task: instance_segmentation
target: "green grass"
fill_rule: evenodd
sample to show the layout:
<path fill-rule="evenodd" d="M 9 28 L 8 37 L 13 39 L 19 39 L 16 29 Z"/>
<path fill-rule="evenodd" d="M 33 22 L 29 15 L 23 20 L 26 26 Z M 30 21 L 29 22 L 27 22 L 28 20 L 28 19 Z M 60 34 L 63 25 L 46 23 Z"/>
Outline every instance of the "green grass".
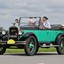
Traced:
<path fill-rule="evenodd" d="M 24 49 L 8 49 L 7 48 L 6 53 L 19 53 L 24 52 Z"/>
<path fill-rule="evenodd" d="M 24 49 L 8 49 L 7 48 L 6 53 L 20 53 L 24 52 Z M 43 48 L 39 48 L 39 51 L 37 52 L 55 52 L 57 50 L 54 48 L 48 48 L 50 49 Z"/>
<path fill-rule="evenodd" d="M 56 52 L 56 48 L 39 48 L 39 52 Z"/>

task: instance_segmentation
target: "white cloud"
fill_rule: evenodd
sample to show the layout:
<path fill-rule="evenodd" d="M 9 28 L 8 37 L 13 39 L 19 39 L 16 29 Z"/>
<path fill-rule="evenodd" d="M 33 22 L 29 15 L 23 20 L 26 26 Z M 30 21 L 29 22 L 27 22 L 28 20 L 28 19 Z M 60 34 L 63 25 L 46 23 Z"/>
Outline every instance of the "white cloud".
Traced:
<path fill-rule="evenodd" d="M 44 15 L 48 16 L 50 21 L 51 21 L 51 23 L 64 23 L 64 0 L 0 0 L 0 21 L 11 21 L 9 22 L 14 21 L 15 18 L 22 16 L 44 16 Z M 61 21 L 62 22 L 60 22 L 60 21 Z"/>

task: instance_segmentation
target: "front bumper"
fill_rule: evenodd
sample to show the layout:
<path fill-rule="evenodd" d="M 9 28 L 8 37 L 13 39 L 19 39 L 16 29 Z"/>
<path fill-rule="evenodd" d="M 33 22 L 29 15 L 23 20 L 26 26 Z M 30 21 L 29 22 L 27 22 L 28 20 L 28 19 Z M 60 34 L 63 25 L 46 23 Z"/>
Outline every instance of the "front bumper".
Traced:
<path fill-rule="evenodd" d="M 0 41 L 0 45 L 24 45 L 26 44 L 26 41 L 15 41 L 15 43 L 11 43 L 11 42 L 8 44 L 7 42 L 9 41 Z"/>

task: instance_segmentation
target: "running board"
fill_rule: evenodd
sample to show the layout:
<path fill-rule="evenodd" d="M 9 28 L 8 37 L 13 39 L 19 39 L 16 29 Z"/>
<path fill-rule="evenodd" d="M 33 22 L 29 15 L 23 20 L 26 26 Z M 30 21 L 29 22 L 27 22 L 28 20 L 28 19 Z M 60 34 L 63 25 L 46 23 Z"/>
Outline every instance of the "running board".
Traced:
<path fill-rule="evenodd" d="M 48 45 L 44 44 L 39 46 L 42 48 L 46 48 L 51 47 L 59 47 L 59 45 L 54 45 L 52 44 Z"/>

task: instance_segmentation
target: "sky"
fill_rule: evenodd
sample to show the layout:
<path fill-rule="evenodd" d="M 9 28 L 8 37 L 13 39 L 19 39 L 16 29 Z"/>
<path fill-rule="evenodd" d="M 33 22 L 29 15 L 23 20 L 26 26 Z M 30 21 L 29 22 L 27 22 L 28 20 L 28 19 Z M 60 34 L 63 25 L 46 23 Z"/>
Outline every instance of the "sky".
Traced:
<path fill-rule="evenodd" d="M 2 26 L 7 27 L 9 26 L 7 25 L 10 25 L 13 21 L 14 23 L 15 19 L 20 17 L 27 16 L 42 16 L 40 17 L 47 16 L 48 17 L 51 24 L 64 24 L 64 0 L 0 0 L 0 26 L 4 25 Z"/>

